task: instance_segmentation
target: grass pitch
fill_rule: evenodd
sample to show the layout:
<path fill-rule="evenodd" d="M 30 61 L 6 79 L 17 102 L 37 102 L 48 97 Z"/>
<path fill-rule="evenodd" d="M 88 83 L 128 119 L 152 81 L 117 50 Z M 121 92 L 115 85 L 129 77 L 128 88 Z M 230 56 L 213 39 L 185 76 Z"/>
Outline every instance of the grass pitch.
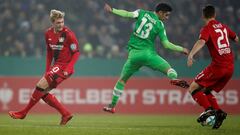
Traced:
<path fill-rule="evenodd" d="M 196 121 L 197 116 L 191 115 L 185 115 L 187 116 L 179 115 L 119 115 L 115 114 L 103 115 L 75 115 L 71 121 L 67 126 L 59 126 L 60 116 L 58 115 L 36 115 L 30 114 L 23 120 L 15 120 L 11 118 L 6 114 L 0 114 L 0 135 L 236 135 L 240 133 L 240 116 L 228 116 L 221 128 L 217 130 L 212 130 L 211 127 L 203 127 L 199 125 Z"/>

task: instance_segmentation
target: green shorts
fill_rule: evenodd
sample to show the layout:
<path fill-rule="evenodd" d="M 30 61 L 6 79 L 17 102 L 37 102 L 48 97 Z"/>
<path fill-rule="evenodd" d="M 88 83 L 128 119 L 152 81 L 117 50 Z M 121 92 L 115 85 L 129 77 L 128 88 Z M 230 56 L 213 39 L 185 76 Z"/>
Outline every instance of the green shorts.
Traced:
<path fill-rule="evenodd" d="M 160 71 L 161 72 L 165 74 L 166 74 L 167 70 L 171 67 L 168 62 L 161 57 L 155 52 L 148 50 L 130 50 L 128 58 L 124 65 L 122 70 L 120 79 L 126 82 L 133 74 L 134 73 L 139 70 L 142 66 L 146 66 L 154 70 Z"/>

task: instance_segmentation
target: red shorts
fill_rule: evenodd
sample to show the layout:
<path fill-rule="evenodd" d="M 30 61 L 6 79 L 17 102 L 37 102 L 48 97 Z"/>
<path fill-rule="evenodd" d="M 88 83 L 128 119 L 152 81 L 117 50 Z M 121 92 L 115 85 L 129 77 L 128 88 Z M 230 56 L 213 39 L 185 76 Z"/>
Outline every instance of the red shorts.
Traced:
<path fill-rule="evenodd" d="M 218 66 L 213 66 L 211 65 L 206 68 L 200 73 L 196 76 L 194 81 L 201 86 L 206 87 L 204 88 L 209 88 L 217 92 L 221 91 L 230 79 L 231 79 L 234 69 L 233 67 L 227 68 L 220 67 Z"/>
<path fill-rule="evenodd" d="M 72 72 L 68 74 L 70 75 L 66 76 L 63 73 L 64 70 L 62 70 L 66 68 L 65 67 L 64 65 L 60 65 L 56 64 L 54 65 L 46 72 L 44 76 L 46 79 L 50 88 L 55 88 L 64 80 L 70 77 L 72 73 Z"/>

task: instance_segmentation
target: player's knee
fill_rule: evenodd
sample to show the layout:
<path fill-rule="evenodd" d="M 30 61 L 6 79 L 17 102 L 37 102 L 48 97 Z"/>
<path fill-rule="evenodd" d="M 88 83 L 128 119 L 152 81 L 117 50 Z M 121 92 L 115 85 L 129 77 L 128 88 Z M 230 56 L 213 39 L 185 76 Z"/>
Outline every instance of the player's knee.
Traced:
<path fill-rule="evenodd" d="M 212 89 L 208 88 L 207 87 L 204 91 L 205 94 L 207 95 L 211 94 Z"/>
<path fill-rule="evenodd" d="M 48 83 L 46 79 L 44 78 L 42 78 L 36 85 L 36 87 L 40 88 L 44 90 L 47 90 L 49 86 L 48 87 Z"/>
<path fill-rule="evenodd" d="M 176 79 L 178 76 L 176 71 L 172 68 L 171 68 L 167 70 L 167 76 L 171 79 Z"/>

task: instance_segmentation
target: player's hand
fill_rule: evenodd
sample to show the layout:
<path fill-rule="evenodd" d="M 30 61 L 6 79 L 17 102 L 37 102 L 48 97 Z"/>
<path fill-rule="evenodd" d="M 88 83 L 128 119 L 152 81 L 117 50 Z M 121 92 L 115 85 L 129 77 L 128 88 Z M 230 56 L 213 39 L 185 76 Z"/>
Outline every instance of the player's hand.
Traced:
<path fill-rule="evenodd" d="M 69 76 L 69 73 L 67 71 L 63 71 L 64 76 L 67 76 L 65 77 Z"/>
<path fill-rule="evenodd" d="M 187 62 L 187 66 L 190 67 L 193 65 L 193 61 L 194 61 L 192 57 L 188 57 Z"/>
<path fill-rule="evenodd" d="M 109 4 L 105 3 L 104 9 L 106 9 L 104 10 L 111 13 L 112 12 L 112 8 Z"/>
<path fill-rule="evenodd" d="M 190 54 L 189 53 L 189 50 L 187 48 L 183 48 L 183 52 L 182 53 L 186 55 Z"/>

